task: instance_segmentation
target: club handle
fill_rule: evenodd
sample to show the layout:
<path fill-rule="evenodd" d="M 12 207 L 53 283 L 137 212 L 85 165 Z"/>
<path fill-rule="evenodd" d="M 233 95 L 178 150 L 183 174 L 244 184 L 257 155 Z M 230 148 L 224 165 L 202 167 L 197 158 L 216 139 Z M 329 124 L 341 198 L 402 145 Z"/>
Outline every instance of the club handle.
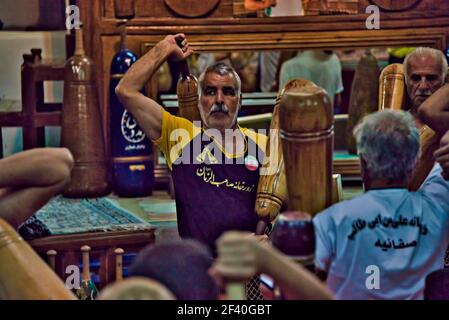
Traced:
<path fill-rule="evenodd" d="M 246 287 L 245 283 L 237 282 L 228 282 L 226 285 L 226 293 L 228 300 L 246 300 Z"/>

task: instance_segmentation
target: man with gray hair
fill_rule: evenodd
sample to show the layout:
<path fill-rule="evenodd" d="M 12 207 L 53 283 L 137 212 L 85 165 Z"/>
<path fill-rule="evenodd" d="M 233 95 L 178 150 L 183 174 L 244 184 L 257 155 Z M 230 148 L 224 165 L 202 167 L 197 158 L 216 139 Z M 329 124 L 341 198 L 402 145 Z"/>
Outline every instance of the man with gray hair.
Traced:
<path fill-rule="evenodd" d="M 407 185 L 419 153 L 419 134 L 411 115 L 402 111 L 385 110 L 365 117 L 361 123 L 354 129 L 361 165 L 365 193 L 350 200 L 341 202 L 319 213 L 314 219 L 316 235 L 316 268 L 327 275 L 327 285 L 338 299 L 423 299 L 425 275 L 440 268 L 449 239 L 449 181 L 445 181 L 441 175 L 441 167 L 436 164 L 418 192 L 408 192 Z"/>
<path fill-rule="evenodd" d="M 439 124 L 439 116 L 428 115 L 429 111 L 428 106 L 423 114 L 421 106 L 431 100 L 435 102 L 434 95 L 447 81 L 448 64 L 444 55 L 440 50 L 426 47 L 419 47 L 407 55 L 404 61 L 404 73 L 408 97 L 406 108 L 414 116 L 416 125 L 420 132 L 421 151 L 422 151 L 417 163 L 414 175 L 410 180 L 409 187 L 410 190 L 417 190 L 430 172 L 435 162 L 433 153 L 438 147 L 440 139 L 444 132 Z M 448 97 L 446 97 L 440 102 L 449 103 Z M 437 113 L 430 110 L 432 114 Z"/>
<path fill-rule="evenodd" d="M 169 58 L 175 61 L 186 59 L 192 52 L 183 34 L 167 36 L 139 60 L 133 64 L 115 89 L 117 96 L 147 135 L 161 149 L 164 154 L 174 182 L 177 211 L 178 230 L 181 238 L 193 238 L 207 245 L 215 254 L 215 241 L 224 231 L 237 230 L 255 232 L 259 218 L 254 210 L 260 168 L 263 161 L 267 137 L 238 126 L 237 116 L 241 106 L 241 81 L 235 70 L 221 62 L 208 67 L 199 79 L 199 107 L 202 123 L 192 123 L 186 119 L 174 116 L 165 110 L 155 101 L 143 95 L 140 91 L 162 63 Z M 257 236 L 261 240 L 266 240 L 267 236 Z M 178 46 L 179 38 L 182 43 Z"/>
<path fill-rule="evenodd" d="M 448 63 L 443 53 L 439 50 L 433 48 L 423 47 L 419 47 L 407 55 L 403 63 L 404 69 L 404 73 L 408 96 L 410 100 L 410 104 L 407 107 L 413 115 L 417 116 L 417 112 L 420 105 L 436 91 L 446 83 L 446 78 L 448 71 Z"/>

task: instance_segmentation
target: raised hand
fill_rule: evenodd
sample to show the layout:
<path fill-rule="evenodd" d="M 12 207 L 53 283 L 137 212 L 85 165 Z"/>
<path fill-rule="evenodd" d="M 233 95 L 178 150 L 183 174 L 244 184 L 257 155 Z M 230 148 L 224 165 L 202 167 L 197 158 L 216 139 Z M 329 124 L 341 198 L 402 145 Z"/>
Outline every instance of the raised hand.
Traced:
<path fill-rule="evenodd" d="M 180 32 L 180 34 L 166 36 L 163 41 L 168 46 L 170 54 L 169 57 L 170 60 L 177 62 L 185 59 L 193 53 L 193 50 L 189 46 L 188 42 L 184 34 Z"/>

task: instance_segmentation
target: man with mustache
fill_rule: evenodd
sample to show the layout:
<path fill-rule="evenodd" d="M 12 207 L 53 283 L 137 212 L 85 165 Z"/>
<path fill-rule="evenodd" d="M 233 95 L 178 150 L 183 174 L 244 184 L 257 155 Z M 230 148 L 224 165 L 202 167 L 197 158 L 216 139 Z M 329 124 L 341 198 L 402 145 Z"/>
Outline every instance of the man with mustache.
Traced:
<path fill-rule="evenodd" d="M 404 63 L 404 72 L 407 89 L 407 93 L 411 103 L 409 107 L 410 112 L 416 117 L 419 106 L 436 91 L 446 83 L 446 77 L 448 70 L 448 65 L 446 59 L 441 51 L 432 48 L 420 47 L 415 50 L 406 56 Z M 418 126 L 421 124 L 418 120 Z"/>
<path fill-rule="evenodd" d="M 404 73 L 408 97 L 408 109 L 414 117 L 416 125 L 420 132 L 421 149 L 421 154 L 416 166 L 415 173 L 409 184 L 410 190 L 417 190 L 420 186 L 431 170 L 435 162 L 433 153 L 438 147 L 440 139 L 445 132 L 438 124 L 438 120 L 439 116 L 427 115 L 430 108 L 425 108 L 426 112 L 419 111 L 422 104 L 446 83 L 446 78 L 448 70 L 448 65 L 443 53 L 433 48 L 420 47 L 415 50 L 406 56 L 404 63 Z M 449 103 L 449 98 L 446 97 L 446 103 Z"/>
<path fill-rule="evenodd" d="M 215 242 L 222 233 L 229 230 L 235 230 L 255 232 L 258 218 L 254 210 L 260 168 L 263 158 L 267 137 L 238 126 L 237 116 L 241 106 L 241 82 L 237 73 L 228 65 L 220 63 L 209 66 L 199 78 L 199 109 L 203 123 L 193 123 L 183 118 L 174 116 L 166 111 L 155 101 L 141 94 L 140 91 L 164 61 L 168 59 L 179 61 L 187 58 L 192 52 L 183 34 L 167 36 L 132 66 L 115 89 L 117 96 L 148 136 L 164 153 L 174 182 L 179 235 L 183 238 L 193 238 L 209 246 L 215 254 Z M 176 39 L 182 39 L 181 47 L 177 45 Z M 267 236 L 260 236 L 259 240 L 265 240 Z"/>

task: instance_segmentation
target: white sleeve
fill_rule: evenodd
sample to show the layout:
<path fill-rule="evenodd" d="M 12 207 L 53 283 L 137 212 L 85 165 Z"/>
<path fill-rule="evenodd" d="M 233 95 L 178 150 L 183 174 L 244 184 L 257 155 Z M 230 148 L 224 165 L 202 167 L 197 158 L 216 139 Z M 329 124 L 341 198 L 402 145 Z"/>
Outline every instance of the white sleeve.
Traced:
<path fill-rule="evenodd" d="M 316 246 L 315 251 L 315 266 L 319 269 L 323 271 L 328 272 L 333 258 L 335 254 L 334 250 L 335 246 L 335 228 L 331 218 L 331 213 L 330 208 L 316 215 L 313 221 L 315 232 L 315 243 Z"/>
<path fill-rule="evenodd" d="M 442 170 L 441 166 L 437 163 L 436 163 L 429 174 L 426 179 L 423 183 L 419 190 L 421 192 L 427 197 L 431 199 L 432 203 L 439 205 L 446 214 L 449 214 L 449 181 L 444 180 L 441 174 Z"/>
<path fill-rule="evenodd" d="M 335 89 L 335 93 L 333 94 L 338 94 L 344 91 L 343 81 L 342 76 L 342 67 L 338 57 L 336 56 L 335 66 L 336 78 Z"/>

